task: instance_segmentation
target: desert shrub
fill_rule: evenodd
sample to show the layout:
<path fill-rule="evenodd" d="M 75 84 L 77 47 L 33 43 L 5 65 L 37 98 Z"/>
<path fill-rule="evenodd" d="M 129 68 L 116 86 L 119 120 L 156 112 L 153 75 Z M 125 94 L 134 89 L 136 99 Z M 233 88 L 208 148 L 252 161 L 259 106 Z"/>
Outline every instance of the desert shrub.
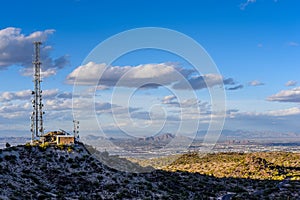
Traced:
<path fill-rule="evenodd" d="M 80 148 L 75 150 L 79 153 L 83 152 L 83 149 Z"/>
<path fill-rule="evenodd" d="M 65 145 L 64 144 L 60 144 L 56 146 L 61 150 L 64 150 L 65 149 Z"/>
<path fill-rule="evenodd" d="M 11 161 L 11 162 L 16 160 L 16 156 L 14 155 L 5 155 L 4 158 L 6 161 Z"/>
<path fill-rule="evenodd" d="M 60 161 L 58 162 L 64 162 L 65 158 L 64 156 L 60 156 L 58 160 Z"/>
<path fill-rule="evenodd" d="M 103 180 L 103 176 L 99 175 L 98 174 L 97 178 L 99 181 Z"/>
<path fill-rule="evenodd" d="M 44 151 L 48 148 L 50 144 L 47 142 L 40 144 L 38 148 L 40 149 L 38 150 Z"/>
<path fill-rule="evenodd" d="M 74 169 L 79 168 L 81 166 L 77 163 L 72 163 L 70 167 Z"/>
<path fill-rule="evenodd" d="M 118 187 L 117 185 L 113 184 L 108 184 L 103 187 L 108 190 L 110 192 L 116 192 Z"/>
<path fill-rule="evenodd" d="M 39 168 L 43 171 L 47 170 L 47 165 L 43 165 Z"/>
<path fill-rule="evenodd" d="M 67 150 L 69 153 L 73 151 L 74 147 L 72 146 L 68 146 Z"/>
<path fill-rule="evenodd" d="M 39 179 L 34 175 L 32 174 L 28 176 L 30 177 L 30 178 L 34 183 L 39 184 L 40 184 L 40 183 Z"/>
<path fill-rule="evenodd" d="M 84 171 L 80 171 L 78 174 L 82 176 L 85 176 L 87 173 Z"/>
<path fill-rule="evenodd" d="M 25 147 L 26 150 L 31 150 L 32 146 L 30 143 L 26 143 L 24 147 Z"/>

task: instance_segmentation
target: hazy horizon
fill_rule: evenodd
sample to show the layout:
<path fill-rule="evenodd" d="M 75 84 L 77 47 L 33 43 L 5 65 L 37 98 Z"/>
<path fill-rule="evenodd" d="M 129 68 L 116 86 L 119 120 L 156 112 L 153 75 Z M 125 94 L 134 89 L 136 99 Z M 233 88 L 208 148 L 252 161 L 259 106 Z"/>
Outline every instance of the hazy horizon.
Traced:
<path fill-rule="evenodd" d="M 233 131 L 240 130 L 252 132 L 299 133 L 300 107 L 299 65 L 300 41 L 299 15 L 297 8 L 300 3 L 293 1 L 269 0 L 199 1 L 184 2 L 172 1 L 135 1 L 129 2 L 74 1 L 44 1 L 42 9 L 36 1 L 29 1 L 31 9 L 37 12 L 28 12 L 28 1 L 15 3 L 7 2 L 3 4 L 3 10 L 0 15 L 3 19 L 0 28 L 0 75 L 1 79 L 0 92 L 0 136 L 30 136 L 31 94 L 33 88 L 32 69 L 33 41 L 42 41 L 41 57 L 42 63 L 44 116 L 45 132 L 62 129 L 72 133 L 74 117 L 80 121 L 80 131 L 83 136 L 93 133 L 108 136 L 122 132 L 137 137 L 154 135 L 160 132 L 192 136 L 198 131 L 206 131 L 211 123 L 220 123 L 217 128 Z M 121 33 L 143 27 L 154 27 L 175 31 L 191 39 L 203 47 L 203 52 L 191 52 L 187 49 L 187 55 L 199 54 L 201 66 L 193 66 L 190 59 L 162 49 L 143 48 L 120 54 L 108 64 L 102 54 L 95 56 L 94 47 L 100 48 L 104 41 Z M 223 101 L 225 110 L 213 109 L 214 103 L 218 104 L 219 99 L 212 103 L 211 91 L 221 90 L 225 93 Z M 119 42 L 106 49 L 113 52 L 123 47 Z M 175 40 L 174 45 L 178 44 L 179 51 L 183 45 L 182 41 Z M 211 65 L 216 67 L 215 71 L 205 69 Z M 157 36 L 149 35 L 149 42 Z M 78 96 L 79 88 L 85 91 Z M 89 107 L 91 103 L 94 109 L 92 113 Z M 225 118 L 224 127 L 220 125 Z M 12 15 L 10 7 L 14 10 Z"/>

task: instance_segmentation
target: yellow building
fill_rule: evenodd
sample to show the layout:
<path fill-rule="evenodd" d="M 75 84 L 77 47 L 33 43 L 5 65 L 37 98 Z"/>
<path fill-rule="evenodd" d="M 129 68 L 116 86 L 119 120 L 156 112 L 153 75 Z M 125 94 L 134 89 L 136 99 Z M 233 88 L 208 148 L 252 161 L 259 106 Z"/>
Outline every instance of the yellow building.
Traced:
<path fill-rule="evenodd" d="M 68 145 L 73 144 L 75 143 L 75 139 L 74 136 L 70 135 L 57 135 L 56 138 L 57 145 L 62 144 Z"/>

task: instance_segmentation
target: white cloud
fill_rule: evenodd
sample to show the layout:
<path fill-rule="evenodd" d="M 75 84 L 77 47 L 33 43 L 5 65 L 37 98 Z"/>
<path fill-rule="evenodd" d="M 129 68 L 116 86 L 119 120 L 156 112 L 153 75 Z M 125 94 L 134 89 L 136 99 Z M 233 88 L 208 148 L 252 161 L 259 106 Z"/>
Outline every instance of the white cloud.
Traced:
<path fill-rule="evenodd" d="M 297 81 L 289 80 L 291 81 L 286 82 L 285 85 L 286 86 L 296 86 L 297 85 Z"/>
<path fill-rule="evenodd" d="M 266 115 L 278 117 L 279 116 L 283 116 L 298 115 L 300 114 L 300 108 L 298 107 L 293 107 L 291 108 L 278 110 L 272 111 L 268 111 L 266 114 Z"/>
<path fill-rule="evenodd" d="M 236 84 L 234 80 L 231 78 L 224 79 L 221 75 L 217 74 L 206 74 L 204 75 L 200 75 L 196 76 L 188 77 L 184 80 L 182 80 L 174 84 L 173 87 L 174 89 L 178 89 L 182 90 L 191 89 L 198 90 L 210 87 L 212 87 L 220 85 L 232 85 Z"/>
<path fill-rule="evenodd" d="M 48 68 L 50 69 L 46 69 L 42 71 L 41 72 L 41 76 L 42 78 L 46 78 L 51 76 L 56 75 L 57 71 L 57 69 L 55 68 Z M 20 71 L 23 76 L 33 76 L 34 71 L 33 68 L 25 68 Z"/>
<path fill-rule="evenodd" d="M 67 83 L 73 84 L 76 79 L 76 84 L 85 85 L 91 85 L 98 82 L 101 72 L 103 72 L 102 76 L 99 82 L 99 85 L 105 88 L 105 86 L 115 86 L 122 77 L 122 82 L 120 82 L 120 86 L 131 87 L 141 86 L 145 83 L 158 83 L 167 85 L 177 80 L 178 76 L 178 72 L 174 65 L 170 64 L 163 63 L 157 64 L 147 64 L 135 66 L 126 66 L 122 67 L 118 66 L 108 66 L 104 63 L 100 64 L 97 64 L 93 62 L 90 62 L 85 65 L 81 66 L 77 68 L 67 76 Z"/>
<path fill-rule="evenodd" d="M 300 115 L 300 108 L 298 107 L 294 107 L 290 108 L 277 110 L 273 110 L 264 112 L 238 112 L 233 114 L 233 116 L 241 118 L 239 117 L 243 116 L 256 117 L 258 116 L 273 117 L 283 117 L 296 115 Z"/>
<path fill-rule="evenodd" d="M 175 102 L 173 101 L 177 99 L 175 95 L 167 95 L 169 96 L 164 96 L 162 100 L 162 104 L 170 104 L 174 103 Z"/>
<path fill-rule="evenodd" d="M 70 99 L 49 99 L 51 100 L 46 100 L 45 103 L 45 110 L 53 111 L 57 111 L 70 110 L 72 109 L 72 100 Z"/>
<path fill-rule="evenodd" d="M 0 30 L 0 69 L 5 69 L 10 66 L 17 65 L 25 67 L 26 68 L 21 70 L 22 75 L 32 75 L 32 73 L 29 73 L 32 68 L 32 64 L 33 46 L 33 41 L 39 41 L 44 42 L 48 39 L 49 35 L 54 33 L 53 29 L 42 31 L 37 31 L 27 35 L 21 34 L 21 29 L 13 27 L 11 27 Z M 67 56 L 63 56 L 56 59 L 51 58 L 50 54 L 52 50 L 52 46 L 41 46 L 41 52 L 42 70 L 44 74 L 44 77 L 55 74 L 57 69 L 63 68 L 64 66 L 68 64 Z"/>
<path fill-rule="evenodd" d="M 265 85 L 265 84 L 257 80 L 252 80 L 254 81 L 251 81 L 247 84 L 250 86 L 260 86 Z"/>
<path fill-rule="evenodd" d="M 278 93 L 271 96 L 267 98 L 268 101 L 272 101 L 285 102 L 300 102 L 300 87 L 297 87 L 290 90 L 283 90 Z"/>
<path fill-rule="evenodd" d="M 66 81 L 69 85 L 75 83 L 80 85 L 95 86 L 95 84 L 101 85 L 100 89 L 114 86 L 131 87 L 144 87 L 155 88 L 161 85 L 172 85 L 174 89 L 180 89 L 184 90 L 189 89 L 194 89 L 196 90 L 223 84 L 228 85 L 234 85 L 235 83 L 232 78 L 224 79 L 221 75 L 215 74 L 196 75 L 196 70 L 185 69 L 181 68 L 174 64 L 170 63 L 148 64 L 144 64 L 136 66 L 126 66 L 122 67 L 118 66 L 107 66 L 105 63 L 97 64 L 93 62 L 90 62 L 85 65 L 80 66 L 77 68 L 67 76 Z M 100 73 L 103 73 L 100 80 L 99 79 Z"/>
<path fill-rule="evenodd" d="M 8 92 L 4 92 L 0 93 L 0 118 L 5 119 L 23 120 L 17 123 L 24 123 L 24 120 L 28 120 L 29 124 L 29 118 L 31 114 L 33 108 L 32 107 L 31 98 L 32 100 L 31 90 L 21 90 L 23 91 Z M 72 117 L 71 111 L 72 107 L 72 102 L 70 97 L 70 93 L 66 92 L 61 92 L 57 89 L 52 89 L 50 90 L 45 90 L 42 92 L 44 107 L 44 111 L 46 111 L 46 115 L 48 120 L 56 120 L 51 118 L 52 114 L 57 111 L 62 112 L 68 111 L 70 117 Z"/>
<path fill-rule="evenodd" d="M 186 99 L 182 100 L 180 103 L 177 101 L 177 97 L 174 95 L 169 95 L 162 98 L 161 103 L 164 104 L 175 107 L 179 107 L 185 109 L 191 109 L 196 110 L 199 108 L 203 114 L 205 111 L 205 113 L 210 112 L 211 106 L 208 102 L 202 102 L 199 100 L 194 98 Z"/>
<path fill-rule="evenodd" d="M 0 94 L 0 102 L 10 101 L 15 100 L 23 100 L 27 99 L 30 100 L 31 94 L 31 90 L 22 90 L 24 91 L 12 92 L 4 92 Z"/>
<path fill-rule="evenodd" d="M 199 108 L 202 113 L 206 112 L 204 113 L 210 112 L 211 108 L 211 105 L 207 102 L 203 102 L 197 99 L 191 98 L 192 99 L 187 99 L 182 101 L 180 105 L 181 105 L 181 107 L 185 108 L 189 108 L 196 109 L 194 108 L 199 107 Z"/>
<path fill-rule="evenodd" d="M 11 103 L 4 103 L 0 104 L 0 117 L 7 119 L 14 119 L 21 118 L 25 118 L 26 115 L 28 115 L 28 119 L 29 119 L 30 107 L 31 107 L 30 103 L 26 102 L 25 104 L 24 102 L 22 103 L 15 104 Z"/>
<path fill-rule="evenodd" d="M 240 5 L 240 9 L 243 10 L 249 5 L 252 3 L 255 3 L 257 1 L 255 0 L 248 0 Z"/>
<path fill-rule="evenodd" d="M 4 92 L 0 93 L 0 102 L 5 102 L 17 100 L 26 100 L 30 101 L 30 100 L 32 97 L 32 90 L 21 90 L 23 91 L 9 92 Z M 43 98 L 44 97 L 49 98 L 51 98 L 55 97 L 58 93 L 58 89 L 54 89 L 50 90 L 46 90 L 42 91 Z"/>

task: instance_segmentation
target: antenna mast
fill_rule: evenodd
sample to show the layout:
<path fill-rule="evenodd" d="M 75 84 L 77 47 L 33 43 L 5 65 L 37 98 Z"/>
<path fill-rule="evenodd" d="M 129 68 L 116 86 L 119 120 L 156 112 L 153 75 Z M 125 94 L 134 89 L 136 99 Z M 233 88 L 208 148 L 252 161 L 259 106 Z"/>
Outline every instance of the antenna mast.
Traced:
<path fill-rule="evenodd" d="M 42 82 L 41 77 L 41 72 L 40 51 L 40 45 L 43 44 L 39 41 L 35 41 L 34 44 L 34 48 L 35 54 L 33 62 L 34 70 L 34 77 L 33 81 L 34 83 L 34 91 L 32 91 L 33 98 L 32 101 L 33 110 L 31 118 L 31 129 L 32 135 L 31 142 L 33 142 L 34 138 L 42 136 L 44 132 L 43 123 L 43 116 L 44 112 L 42 110 L 43 106 L 42 101 L 42 94 L 41 85 L 40 83 Z"/>
<path fill-rule="evenodd" d="M 73 131 L 75 140 L 78 141 L 79 139 L 79 121 L 74 119 L 73 122 L 74 127 Z"/>

